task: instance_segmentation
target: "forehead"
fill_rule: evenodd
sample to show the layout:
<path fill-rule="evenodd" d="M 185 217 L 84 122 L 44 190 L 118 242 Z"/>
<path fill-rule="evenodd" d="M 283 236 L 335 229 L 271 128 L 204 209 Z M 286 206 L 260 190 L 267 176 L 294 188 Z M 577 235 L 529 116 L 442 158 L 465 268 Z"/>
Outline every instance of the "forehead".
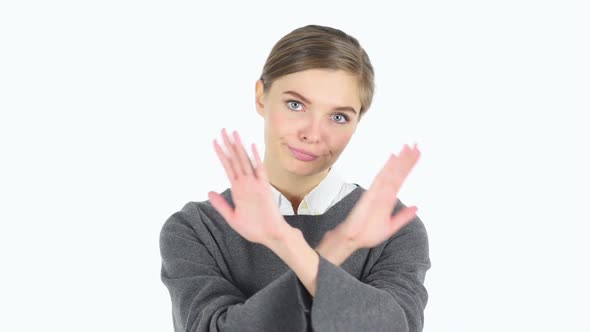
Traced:
<path fill-rule="evenodd" d="M 352 74 L 341 70 L 315 69 L 311 69 L 283 76 L 276 80 L 272 85 L 270 93 L 276 96 L 282 95 L 284 91 L 296 91 L 314 103 L 339 106 L 351 106 L 358 110 L 360 109 L 360 98 L 359 93 L 358 78 Z"/>

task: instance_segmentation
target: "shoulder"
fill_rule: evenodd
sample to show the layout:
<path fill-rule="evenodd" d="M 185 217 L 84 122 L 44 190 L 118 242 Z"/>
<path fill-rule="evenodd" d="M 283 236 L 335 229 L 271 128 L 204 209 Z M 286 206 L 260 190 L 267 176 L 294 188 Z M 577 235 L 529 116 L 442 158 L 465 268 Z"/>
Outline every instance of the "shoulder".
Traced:
<path fill-rule="evenodd" d="M 195 225 L 201 221 L 199 203 L 197 202 L 189 201 L 183 205 L 180 209 L 169 215 L 162 225 L 161 232 L 161 237 L 165 234 L 189 234 L 194 233 Z"/>
<path fill-rule="evenodd" d="M 204 200 L 200 201 L 191 201 L 187 202 L 178 210 L 170 215 L 165 221 L 162 227 L 162 232 L 179 232 L 196 236 L 206 229 L 212 228 L 210 226 L 218 225 L 221 221 L 224 225 L 225 221 L 215 208 L 212 205 L 209 200 Z M 231 198 L 231 192 L 229 188 L 224 191 L 221 194 L 229 204 L 233 206 L 233 202 Z"/>
<path fill-rule="evenodd" d="M 399 264 L 409 264 L 422 266 L 425 270 L 429 269 L 431 265 L 429 255 L 429 242 L 426 228 L 424 223 L 419 216 L 415 216 L 410 222 L 390 237 L 383 245 L 383 255 Z M 392 214 L 393 215 L 406 206 L 402 201 L 398 199 Z"/>
<path fill-rule="evenodd" d="M 418 233 L 422 236 L 426 237 L 426 228 L 421 218 L 417 215 L 413 220 L 397 232 L 397 233 L 393 235 L 392 239 L 403 235 L 407 233 Z M 392 212 L 392 216 L 396 214 L 401 210 L 407 206 L 398 198 Z"/>

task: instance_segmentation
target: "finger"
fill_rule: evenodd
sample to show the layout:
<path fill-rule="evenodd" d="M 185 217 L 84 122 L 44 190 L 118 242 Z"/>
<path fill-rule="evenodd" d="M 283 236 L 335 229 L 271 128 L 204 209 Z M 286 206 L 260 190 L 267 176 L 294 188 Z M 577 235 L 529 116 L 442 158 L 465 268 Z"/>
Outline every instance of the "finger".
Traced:
<path fill-rule="evenodd" d="M 241 170 L 243 175 L 249 176 L 253 176 L 253 166 L 250 159 L 247 154 L 242 144 L 241 140 L 237 131 L 234 131 L 233 134 L 234 136 L 235 146 L 238 153 L 238 158 Z"/>
<path fill-rule="evenodd" d="M 224 127 L 222 130 L 222 135 L 224 143 L 228 152 L 227 158 L 228 162 L 229 166 L 230 164 L 231 173 L 233 177 L 232 179 L 237 180 L 239 175 L 239 167 L 238 162 L 233 144 L 230 140 L 226 130 Z"/>
<path fill-rule="evenodd" d="M 415 143 L 414 148 L 410 148 L 407 144 L 404 144 L 398 156 L 392 153 L 384 166 L 376 177 L 372 185 L 368 194 L 374 199 L 378 197 L 387 197 L 388 202 L 394 202 L 396 199 L 400 189 L 412 168 L 415 164 L 420 154 Z"/>
<path fill-rule="evenodd" d="M 370 195 L 376 194 L 381 195 L 383 190 L 386 189 L 386 183 L 385 185 L 386 176 L 395 156 L 394 154 L 391 154 L 384 165 L 375 177 L 369 189 Z"/>
<path fill-rule="evenodd" d="M 266 182 L 268 182 L 268 179 L 266 171 L 264 164 L 261 159 L 255 144 L 253 143 L 252 142 L 251 149 L 252 147 L 252 152 L 254 156 L 256 164 L 256 169 L 255 167 L 256 175 L 257 177 Z"/>
<path fill-rule="evenodd" d="M 223 196 L 215 192 L 211 191 L 207 194 L 212 205 L 221 215 L 229 224 L 233 223 L 233 216 L 234 212 L 231 206 L 227 202 Z"/>
<path fill-rule="evenodd" d="M 393 176 L 393 181 L 395 181 L 397 187 L 400 188 L 407 178 L 409 174 L 414 167 L 420 155 L 420 153 L 417 148 L 417 144 L 414 144 L 414 147 L 412 149 L 408 144 L 404 144 L 399 157 L 398 163 L 392 172 Z"/>
<path fill-rule="evenodd" d="M 406 147 L 406 152 L 404 155 L 404 159 L 407 158 L 412 166 L 416 163 L 419 158 L 421 153 L 419 149 L 418 148 L 417 143 L 414 143 L 414 145 L 411 149 L 407 144 Z"/>
<path fill-rule="evenodd" d="M 411 152 L 405 143 L 404 146 L 397 161 L 397 162 L 391 172 L 392 180 L 396 185 L 399 189 L 400 188 L 409 172 L 411 160 Z"/>
<path fill-rule="evenodd" d="M 389 230 L 389 234 L 393 235 L 416 218 L 416 214 L 418 209 L 415 205 L 411 207 L 406 207 L 397 212 L 394 216 L 391 217 L 389 226 L 390 226 Z"/>
<path fill-rule="evenodd" d="M 384 177 L 393 170 L 394 167 L 397 159 L 400 159 L 395 154 L 391 153 L 385 164 L 382 168 L 377 175 L 377 177 L 383 178 Z"/>
<path fill-rule="evenodd" d="M 386 197 L 391 198 L 391 202 L 395 201 L 398 194 L 404 182 L 408 172 L 406 163 L 407 163 L 408 146 L 404 146 L 399 156 L 392 155 L 388 163 L 384 168 L 382 176 L 380 181 L 383 188 L 381 190 Z"/>
<path fill-rule="evenodd" d="M 394 186 L 398 185 L 397 177 L 396 176 L 399 171 L 401 161 L 399 156 L 392 153 L 384 166 L 378 175 L 379 179 L 379 183 L 376 185 L 381 186 L 381 190 L 393 190 Z"/>
<path fill-rule="evenodd" d="M 399 155 L 401 155 L 401 159 L 404 160 L 404 165 L 407 165 L 411 167 L 415 164 L 420 154 L 420 152 L 417 147 L 417 144 L 415 143 L 413 148 L 411 148 L 406 144 L 404 145 L 404 149 L 402 153 Z"/>
<path fill-rule="evenodd" d="M 373 181 L 367 193 L 367 200 L 374 202 L 382 202 L 383 204 L 390 205 L 395 201 L 397 188 L 395 187 L 395 183 L 392 178 L 392 173 L 398 158 L 395 154 L 391 154 L 386 163 L 377 175 Z"/>
<path fill-rule="evenodd" d="M 214 143 L 214 147 L 217 155 L 221 162 L 230 181 L 233 187 L 233 184 L 235 179 L 235 175 L 232 167 L 229 160 L 228 159 L 226 154 L 216 140 L 215 138 L 213 142 Z"/>

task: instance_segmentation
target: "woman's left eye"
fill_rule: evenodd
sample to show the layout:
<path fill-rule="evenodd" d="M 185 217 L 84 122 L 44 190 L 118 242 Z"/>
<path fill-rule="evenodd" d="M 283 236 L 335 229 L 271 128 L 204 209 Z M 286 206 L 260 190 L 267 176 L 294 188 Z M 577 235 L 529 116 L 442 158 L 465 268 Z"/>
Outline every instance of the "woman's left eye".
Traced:
<path fill-rule="evenodd" d="M 345 123 L 349 121 L 349 120 L 348 116 L 343 113 L 339 113 L 335 114 L 335 116 L 339 116 L 345 120 L 343 121 L 336 121 L 340 123 Z"/>

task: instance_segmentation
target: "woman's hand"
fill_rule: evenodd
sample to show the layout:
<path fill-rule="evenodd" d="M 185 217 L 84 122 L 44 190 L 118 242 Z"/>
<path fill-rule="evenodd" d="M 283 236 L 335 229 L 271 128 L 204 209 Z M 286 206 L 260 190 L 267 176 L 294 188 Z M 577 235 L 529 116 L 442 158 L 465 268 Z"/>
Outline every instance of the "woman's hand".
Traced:
<path fill-rule="evenodd" d="M 404 181 L 418 160 L 421 153 L 415 144 L 413 149 L 405 144 L 399 156 L 392 154 L 369 188 L 354 207 L 344 222 L 334 230 L 356 249 L 376 247 L 389 238 L 400 229 L 407 224 L 415 217 L 417 209 L 415 206 L 402 209 L 392 217 L 391 213 L 394 205 L 397 201 L 397 195 Z"/>
<path fill-rule="evenodd" d="M 227 156 L 215 139 L 213 142 L 215 150 L 222 163 L 231 184 L 231 193 L 235 208 L 234 210 L 220 194 L 211 191 L 208 196 L 212 205 L 223 217 L 233 229 L 248 241 L 268 246 L 272 243 L 282 240 L 293 228 L 284 219 L 277 205 L 273 200 L 271 185 L 268 180 L 266 171 L 254 143 L 252 146 L 252 151 L 257 165 L 253 165 L 244 148 L 237 132 L 233 132 L 234 142 L 231 142 L 224 128 L 221 133 L 228 153 Z"/>

